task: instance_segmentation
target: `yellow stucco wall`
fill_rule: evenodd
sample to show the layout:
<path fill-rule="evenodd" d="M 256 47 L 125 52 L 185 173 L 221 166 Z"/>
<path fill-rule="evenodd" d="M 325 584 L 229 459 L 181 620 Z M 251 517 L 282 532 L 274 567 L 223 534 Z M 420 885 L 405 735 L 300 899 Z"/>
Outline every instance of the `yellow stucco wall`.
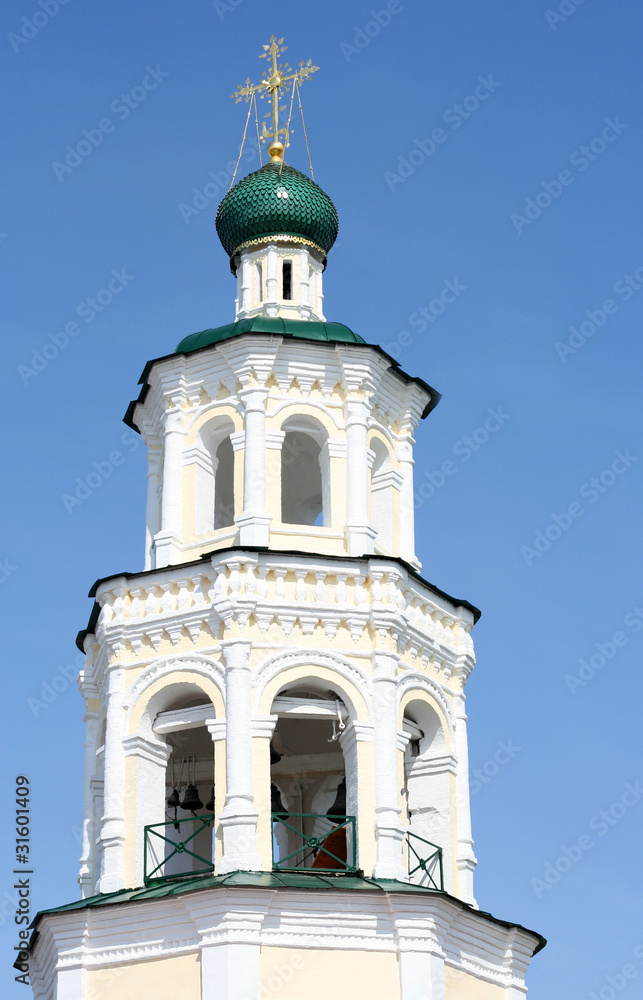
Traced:
<path fill-rule="evenodd" d="M 504 1000 L 506 993 L 503 987 L 483 981 L 464 972 L 447 965 L 445 969 L 445 986 L 446 1000 Z"/>
<path fill-rule="evenodd" d="M 197 998 L 201 997 L 200 968 L 200 955 L 196 954 L 130 964 L 107 970 L 92 970 L 87 973 L 87 1000 L 142 1000 L 151 996 L 156 1000 L 176 1000 L 180 997 Z"/>
<path fill-rule="evenodd" d="M 396 954 L 355 951 L 331 951 L 315 949 L 261 948 L 261 972 L 262 1000 L 326 1000 L 355 1000 L 356 996 L 363 997 L 384 997 L 388 1000 L 398 1000 L 400 993 L 398 961 Z"/>

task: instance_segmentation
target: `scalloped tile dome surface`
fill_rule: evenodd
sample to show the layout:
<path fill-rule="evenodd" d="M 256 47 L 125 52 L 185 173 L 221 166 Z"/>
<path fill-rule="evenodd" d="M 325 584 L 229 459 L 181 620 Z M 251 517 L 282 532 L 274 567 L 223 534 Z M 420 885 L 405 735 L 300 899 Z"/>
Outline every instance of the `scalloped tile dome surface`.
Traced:
<path fill-rule="evenodd" d="M 328 253 L 337 238 L 338 230 L 338 216 L 335 206 L 327 194 L 309 177 L 287 164 L 271 161 L 238 182 L 219 204 L 216 220 L 217 233 L 226 252 L 231 256 L 240 246 L 250 240 L 282 234 L 303 237 Z"/>

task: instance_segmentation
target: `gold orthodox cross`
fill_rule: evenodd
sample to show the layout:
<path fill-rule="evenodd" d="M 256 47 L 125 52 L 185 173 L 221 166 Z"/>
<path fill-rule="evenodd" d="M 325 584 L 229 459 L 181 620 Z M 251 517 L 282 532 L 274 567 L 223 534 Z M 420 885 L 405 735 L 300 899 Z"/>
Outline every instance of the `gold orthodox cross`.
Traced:
<path fill-rule="evenodd" d="M 268 45 L 263 45 L 264 52 L 258 58 L 270 58 L 271 62 L 259 84 L 252 84 L 249 77 L 231 96 L 238 103 L 244 98 L 248 103 L 256 94 L 261 100 L 269 93 L 272 101 L 272 110 L 266 113 L 265 118 L 272 118 L 272 129 L 267 129 L 265 120 L 262 124 L 262 139 L 271 141 L 268 151 L 272 158 L 282 159 L 284 148 L 279 140 L 280 135 L 284 137 L 285 146 L 289 146 L 289 119 L 285 126 L 279 127 L 279 114 L 285 110 L 285 105 L 280 106 L 280 92 L 286 84 L 292 83 L 294 87 L 310 77 L 320 67 L 313 66 L 311 59 L 305 64 L 301 61 L 297 70 L 293 71 L 289 64 L 279 62 L 279 57 L 288 48 L 283 44 L 284 38 L 277 40 L 273 34 Z"/>

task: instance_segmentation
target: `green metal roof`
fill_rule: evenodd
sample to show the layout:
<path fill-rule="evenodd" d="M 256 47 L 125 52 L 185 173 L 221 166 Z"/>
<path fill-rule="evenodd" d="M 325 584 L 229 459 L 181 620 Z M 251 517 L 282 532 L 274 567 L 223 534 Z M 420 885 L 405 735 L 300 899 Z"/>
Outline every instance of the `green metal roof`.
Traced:
<path fill-rule="evenodd" d="M 31 925 L 34 930 L 30 946 L 34 945 L 39 921 L 47 915 L 132 902 L 140 902 L 210 889 L 235 888 L 293 889 L 306 890 L 331 890 L 357 892 L 380 892 L 445 898 L 476 916 L 487 918 L 495 923 L 508 928 L 519 928 L 534 936 L 539 942 L 535 954 L 545 946 L 547 940 L 539 934 L 520 925 L 497 918 L 487 912 L 476 909 L 449 894 L 400 881 L 369 878 L 363 874 L 339 875 L 272 871 L 256 873 L 238 871 L 223 876 L 205 875 L 181 878 L 154 886 L 120 890 L 83 899 L 58 907 L 39 911 Z"/>
<path fill-rule="evenodd" d="M 319 341 L 335 343 L 366 344 L 365 340 L 342 323 L 284 319 L 258 316 L 254 318 L 241 320 L 227 325 L 207 330 L 187 336 L 178 345 L 175 353 L 189 353 L 247 333 L 264 333 L 313 341 Z"/>
<path fill-rule="evenodd" d="M 327 254 L 336 240 L 338 231 L 338 218 L 336 208 L 327 194 L 311 179 L 288 164 L 271 161 L 243 179 L 230 190 L 219 205 L 216 220 L 217 232 L 225 250 L 231 257 L 240 246 L 248 241 L 282 234 L 300 237 L 314 244 Z"/>

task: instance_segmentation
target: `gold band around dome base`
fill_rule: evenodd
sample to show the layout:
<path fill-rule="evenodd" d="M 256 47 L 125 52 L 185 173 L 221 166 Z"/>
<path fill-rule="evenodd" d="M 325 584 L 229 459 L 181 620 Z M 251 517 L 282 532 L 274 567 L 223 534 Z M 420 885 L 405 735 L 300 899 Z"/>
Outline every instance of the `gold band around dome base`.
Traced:
<path fill-rule="evenodd" d="M 236 248 L 230 256 L 232 258 L 243 250 L 252 247 L 274 242 L 281 242 L 297 244 L 308 246 L 320 253 L 325 261 L 327 254 L 325 250 L 311 240 L 298 236 L 287 234 L 273 234 L 275 235 L 264 236 L 244 241 Z"/>

